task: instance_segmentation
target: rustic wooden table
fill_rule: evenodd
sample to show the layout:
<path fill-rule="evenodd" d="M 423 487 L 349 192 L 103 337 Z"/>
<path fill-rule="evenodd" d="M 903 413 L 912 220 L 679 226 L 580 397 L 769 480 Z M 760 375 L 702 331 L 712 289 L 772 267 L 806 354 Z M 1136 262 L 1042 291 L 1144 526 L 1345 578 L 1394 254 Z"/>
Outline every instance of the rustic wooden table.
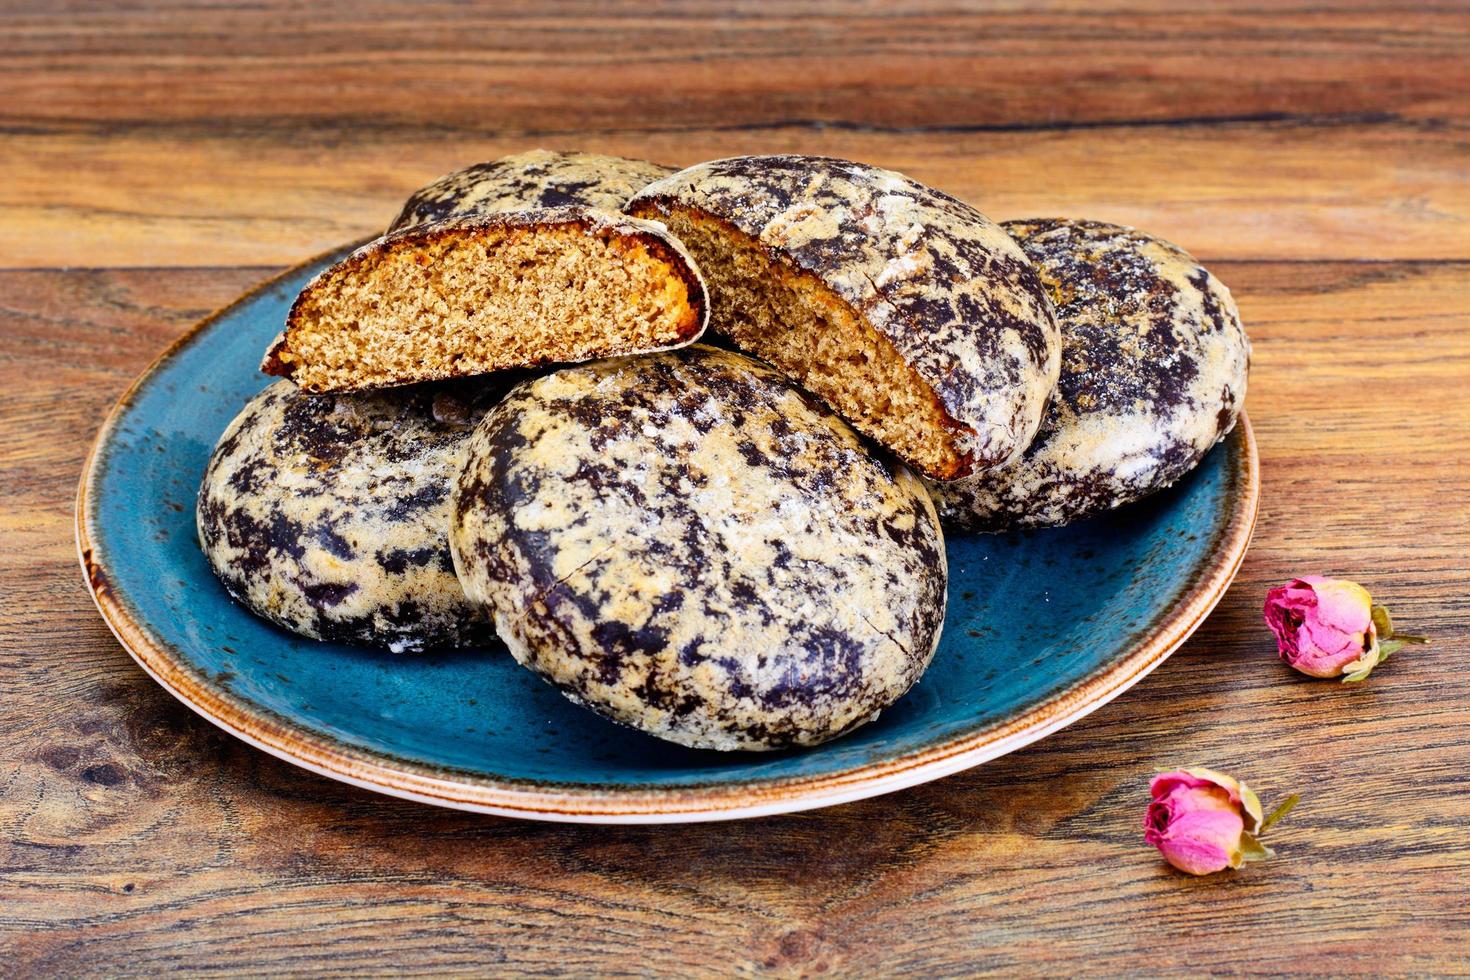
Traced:
<path fill-rule="evenodd" d="M 286 972 L 322 974 L 421 968 L 493 973 L 1448 972 L 1470 969 L 1470 607 L 1470 9 L 1463 4 L 1264 4 L 1249 12 L 1139 0 L 1111 12 L 1089 2 L 957 11 L 954 4 L 774 3 L 414 5 L 82 3 L 7 0 L 0 22 L 0 794 L 0 973 Z M 338 785 L 272 759 L 214 730 L 149 681 L 107 633 L 84 590 L 72 544 L 72 498 L 84 455 L 103 413 L 136 373 L 189 324 L 279 267 L 384 226 L 408 190 L 450 168 L 537 145 L 580 147 L 680 163 L 744 152 L 801 151 L 847 156 L 899 169 L 972 201 L 996 219 L 1058 213 L 1133 223 L 1186 245 L 1233 287 L 1256 347 L 1248 404 L 1262 451 L 1263 505 L 1255 544 L 1235 585 L 1196 636 L 1144 683 L 1076 726 L 983 768 L 880 799 L 778 819 L 673 828 L 591 828 L 530 824 L 431 809 Z M 1245 775 L 1269 798 L 1299 789 L 1304 801 L 1275 837 L 1279 860 L 1203 881 L 1172 873 L 1141 841 L 1139 822 L 1153 771 L 1196 761 Z M 1278 665 L 1259 610 L 1267 586 L 1307 571 L 1355 576 L 1435 646 L 1402 654 L 1362 686 L 1307 682 Z"/>

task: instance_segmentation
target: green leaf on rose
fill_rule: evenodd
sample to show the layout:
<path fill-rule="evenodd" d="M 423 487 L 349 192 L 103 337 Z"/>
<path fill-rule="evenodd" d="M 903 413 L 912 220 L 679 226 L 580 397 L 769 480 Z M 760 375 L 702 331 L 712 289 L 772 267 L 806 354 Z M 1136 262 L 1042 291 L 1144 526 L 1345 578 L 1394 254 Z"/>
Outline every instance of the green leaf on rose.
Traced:
<path fill-rule="evenodd" d="M 1398 652 L 1404 645 L 1403 641 L 1395 639 L 1380 642 L 1379 651 L 1378 663 L 1384 662 L 1394 653 Z"/>
<path fill-rule="evenodd" d="M 1266 860 L 1275 856 L 1273 851 L 1265 846 L 1250 833 L 1243 833 L 1241 839 L 1241 863 Z"/>
<path fill-rule="evenodd" d="M 1342 683 L 1354 683 L 1359 682 L 1365 679 L 1371 674 L 1373 667 L 1372 666 L 1350 673 L 1342 678 Z"/>

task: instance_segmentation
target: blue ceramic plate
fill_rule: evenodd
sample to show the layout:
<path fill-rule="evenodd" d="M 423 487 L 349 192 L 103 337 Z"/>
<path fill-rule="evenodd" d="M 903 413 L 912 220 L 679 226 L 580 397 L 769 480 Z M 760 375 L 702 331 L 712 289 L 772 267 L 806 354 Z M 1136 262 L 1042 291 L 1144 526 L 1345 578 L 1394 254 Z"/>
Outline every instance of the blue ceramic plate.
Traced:
<path fill-rule="evenodd" d="M 1254 522 L 1258 492 L 1255 450 L 1246 419 L 1190 476 L 1163 494 L 1092 522 L 1043 532 L 956 538 L 949 542 L 949 615 L 935 661 L 919 685 L 874 723 L 819 749 L 775 754 L 723 754 L 677 747 L 615 725 L 573 705 L 498 649 L 408 657 L 300 639 L 270 625 L 229 600 L 196 545 L 193 502 L 207 458 L 227 422 L 268 380 L 255 367 L 301 285 L 345 250 L 289 270 L 200 324 L 160 357 L 122 398 L 99 435 L 79 492 L 77 536 L 82 560 L 98 608 L 122 644 L 152 677 L 200 714 L 253 745 L 316 772 L 370 789 L 442 805 L 523 817 L 594 822 L 655 822 L 730 818 L 810 808 L 875 795 L 943 776 L 1016 749 L 1080 718 L 1143 678 L 1189 635 L 1220 598 L 1242 560 Z"/>

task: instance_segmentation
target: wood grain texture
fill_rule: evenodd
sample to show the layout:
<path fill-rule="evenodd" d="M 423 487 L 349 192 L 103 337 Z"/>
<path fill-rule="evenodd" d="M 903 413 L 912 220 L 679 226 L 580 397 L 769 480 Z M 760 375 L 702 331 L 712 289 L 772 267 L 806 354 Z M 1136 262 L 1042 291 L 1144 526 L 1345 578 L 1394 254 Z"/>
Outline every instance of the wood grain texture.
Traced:
<path fill-rule="evenodd" d="M 1236 8 L 1135 3 L 1108 15 L 1093 3 L 966 11 L 943 5 L 822 4 L 802 15 L 769 4 L 476 8 L 364 4 L 331 19 L 282 3 L 190 6 L 8 3 L 0 43 L 0 384 L 0 973 L 17 974 L 200 972 L 341 975 L 409 968 L 488 973 L 868 974 L 1457 973 L 1470 956 L 1470 691 L 1464 681 L 1470 620 L 1470 172 L 1467 8 L 1337 3 Z M 1134 221 L 1195 250 L 1236 293 L 1256 349 L 1248 403 L 1262 452 L 1263 502 L 1257 537 L 1238 581 L 1199 632 L 1151 678 L 1086 720 L 1021 752 L 925 787 L 825 811 L 742 823 L 671 828 L 574 828 L 474 817 L 375 796 L 298 771 L 217 732 L 147 680 L 104 629 L 75 569 L 70 512 L 82 457 L 108 405 L 167 342 L 273 269 L 386 222 L 406 190 L 453 166 L 543 141 L 684 162 L 728 152 L 798 149 L 849 155 L 906 170 L 978 202 L 999 219 L 1044 211 Z M 1270 800 L 1297 789 L 1305 799 L 1274 837 L 1278 861 L 1204 881 L 1173 874 L 1142 844 L 1139 824 L 1152 772 L 1197 761 L 1245 776 Z M 1435 646 L 1404 652 L 1357 688 L 1302 680 L 1277 664 L 1258 609 L 1266 587 L 1308 570 L 1355 576 Z"/>
<path fill-rule="evenodd" d="M 970 200 L 997 220 L 1063 212 L 1138 223 L 1212 258 L 1470 258 L 1470 177 L 1465 140 L 1470 69 L 1470 7 L 1351 2 L 1264 5 L 1132 3 L 1112 10 L 1082 2 L 956 10 L 945 4 L 826 3 L 800 13 L 767 3 L 606 4 L 355 4 L 329 17 L 300 4 L 82 4 L 62 15 L 49 1 L 12 2 L 0 40 L 0 266 L 287 263 L 386 226 L 409 191 L 458 166 L 539 144 L 639 155 L 677 164 L 747 152 L 821 152 L 884 163 Z"/>
<path fill-rule="evenodd" d="M 748 152 L 811 152 L 881 163 L 974 203 L 995 220 L 1074 214 L 1146 227 L 1206 258 L 1365 259 L 1470 258 L 1470 152 L 1464 130 L 1432 131 L 1402 125 L 1231 124 L 1155 128 L 1092 129 L 1064 132 L 899 134 L 798 129 L 670 134 L 593 134 L 555 138 L 400 139 L 253 141 L 162 134 L 6 136 L 0 143 L 0 207 L 8 217 L 0 229 L 0 266 L 107 266 L 290 263 L 385 228 L 410 192 L 457 166 L 541 145 L 638 156 L 679 165 Z M 104 181 L 57 181 L 79 164 L 108 171 Z"/>

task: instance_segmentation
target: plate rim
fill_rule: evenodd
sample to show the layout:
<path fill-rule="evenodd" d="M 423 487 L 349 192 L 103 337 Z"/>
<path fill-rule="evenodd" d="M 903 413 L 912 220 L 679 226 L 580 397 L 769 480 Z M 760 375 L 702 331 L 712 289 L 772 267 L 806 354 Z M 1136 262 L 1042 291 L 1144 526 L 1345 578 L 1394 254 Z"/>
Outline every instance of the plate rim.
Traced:
<path fill-rule="evenodd" d="M 830 806 L 897 791 L 962 771 L 1026 746 L 1085 717 L 1138 683 L 1184 643 L 1220 601 L 1240 568 L 1255 528 L 1260 498 L 1258 449 L 1247 414 L 1242 410 L 1236 428 L 1243 443 L 1231 477 L 1238 485 L 1230 515 L 1204 563 L 1176 602 L 1127 653 L 1047 699 L 991 725 L 906 754 L 823 775 L 786 777 L 741 785 L 618 789 L 448 776 L 426 766 L 336 744 L 293 725 L 254 714 L 235 697 L 226 696 L 191 674 L 114 593 L 106 555 L 98 551 L 92 502 L 103 471 L 104 452 L 121 419 L 147 381 L 209 327 L 283 281 L 361 243 L 330 249 L 273 275 L 199 321 L 165 348 L 134 380 L 111 407 L 88 452 L 79 483 L 74 514 L 77 551 L 87 588 L 102 618 L 125 651 L 158 684 L 200 716 L 252 746 L 299 767 L 360 788 L 433 805 L 502 816 L 573 823 L 672 823 L 749 818 Z"/>

